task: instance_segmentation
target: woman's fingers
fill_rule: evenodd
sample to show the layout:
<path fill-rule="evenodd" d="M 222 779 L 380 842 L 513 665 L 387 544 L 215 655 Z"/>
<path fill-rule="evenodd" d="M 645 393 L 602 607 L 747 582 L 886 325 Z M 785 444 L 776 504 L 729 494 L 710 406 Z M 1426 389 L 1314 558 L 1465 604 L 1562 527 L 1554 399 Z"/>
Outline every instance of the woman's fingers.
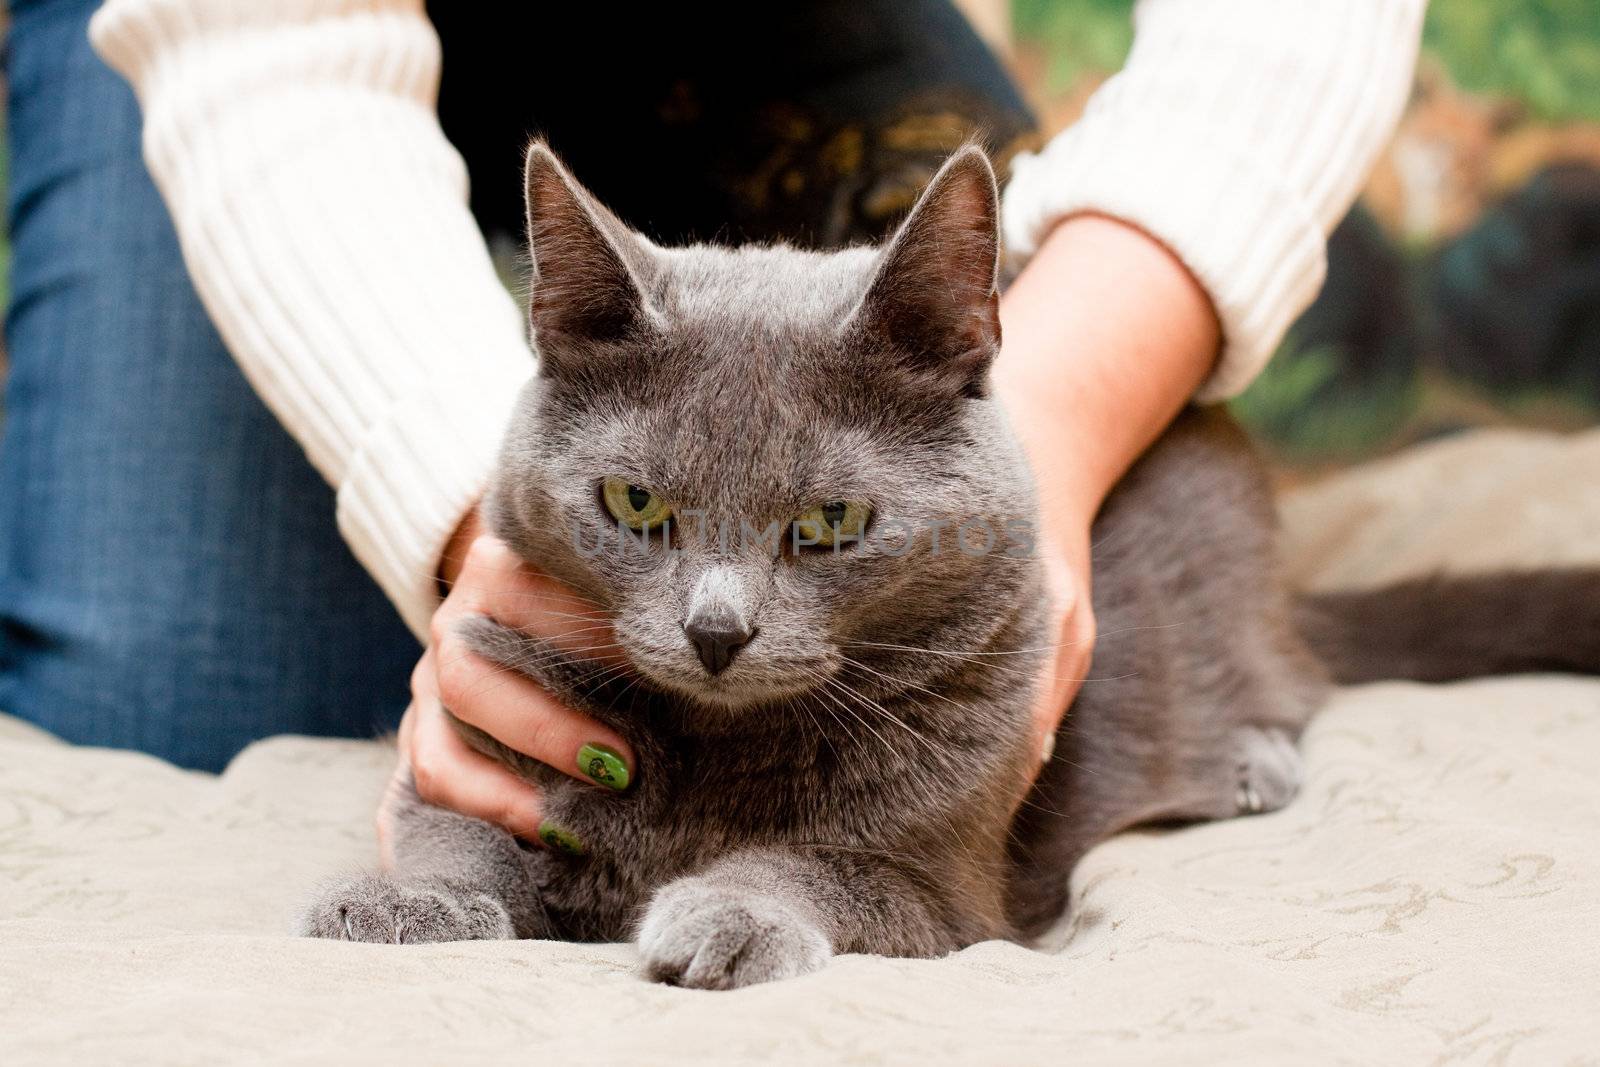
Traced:
<path fill-rule="evenodd" d="M 1052 631 L 1055 636 L 1054 654 L 1049 657 L 1033 712 L 1036 749 L 1039 753 L 1041 768 L 1053 754 L 1055 736 L 1062 719 L 1089 673 L 1096 634 L 1096 625 L 1088 589 L 1088 552 L 1071 554 L 1060 551 L 1046 543 L 1044 559 L 1047 585 L 1057 623 Z"/>
<path fill-rule="evenodd" d="M 618 734 L 562 704 L 532 680 L 512 670 L 494 665 L 467 649 L 460 640 L 448 640 L 440 647 L 438 678 L 441 698 L 453 715 L 507 745 L 573 777 L 616 790 L 626 789 L 633 777 L 633 752 Z M 601 664 L 591 668 L 596 674 L 615 669 Z"/>
<path fill-rule="evenodd" d="M 483 535 L 473 540 L 449 595 L 434 617 L 431 648 L 412 679 L 418 705 L 426 705 L 425 694 L 449 709 L 451 714 L 514 749 L 581 780 L 618 790 L 627 788 L 634 776 L 633 752 L 615 731 L 562 704 L 524 674 L 488 661 L 470 650 L 457 632 L 461 619 L 483 615 L 506 627 L 529 632 L 592 664 L 594 675 L 626 671 L 627 659 L 616 646 L 607 613 L 563 584 L 525 564 L 500 540 Z M 506 774 L 511 773 L 466 747 L 441 713 L 438 719 L 448 731 L 455 748 Z M 434 717 L 418 714 L 419 731 Z M 450 764 L 464 770 L 461 760 Z"/>
<path fill-rule="evenodd" d="M 481 535 L 471 543 L 465 562 L 436 621 L 435 644 L 445 636 L 441 631 L 468 614 L 486 615 L 502 625 L 541 637 L 576 655 L 608 665 L 626 664 L 626 658 L 615 642 L 607 612 L 557 580 L 527 565 L 499 539 Z"/>
<path fill-rule="evenodd" d="M 521 837 L 535 839 L 543 817 L 538 789 L 495 761 L 469 748 L 447 717 L 431 684 L 417 686 L 402 729 L 402 760 L 407 762 L 418 795 L 428 802 L 498 824 Z M 417 674 L 426 674 L 431 651 L 419 666 Z"/>

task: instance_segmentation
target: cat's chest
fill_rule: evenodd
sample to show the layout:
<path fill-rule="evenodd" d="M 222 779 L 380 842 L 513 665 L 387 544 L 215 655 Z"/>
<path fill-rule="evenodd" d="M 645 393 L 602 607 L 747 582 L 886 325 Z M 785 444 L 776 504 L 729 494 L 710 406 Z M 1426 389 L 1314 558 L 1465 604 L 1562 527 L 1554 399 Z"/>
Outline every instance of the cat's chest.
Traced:
<path fill-rule="evenodd" d="M 543 782 L 547 854 L 537 857 L 536 868 L 546 906 L 568 937 L 627 937 L 640 911 L 657 888 L 679 877 L 699 872 L 721 857 L 742 849 L 827 843 L 882 848 L 904 834 L 909 805 L 896 781 L 879 781 L 879 770 L 865 759 L 845 767 L 823 741 L 821 754 L 801 743 L 787 760 L 750 757 L 737 746 L 690 746 L 670 753 L 649 744 L 639 745 L 639 771 L 629 791 L 615 794 L 552 772 Z"/>

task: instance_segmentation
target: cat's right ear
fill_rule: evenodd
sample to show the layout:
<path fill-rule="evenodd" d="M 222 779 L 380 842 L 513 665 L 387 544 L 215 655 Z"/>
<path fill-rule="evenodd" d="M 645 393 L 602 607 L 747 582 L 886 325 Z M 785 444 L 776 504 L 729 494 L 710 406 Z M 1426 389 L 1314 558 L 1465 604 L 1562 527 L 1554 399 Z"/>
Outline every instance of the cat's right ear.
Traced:
<path fill-rule="evenodd" d="M 997 277 L 998 247 L 998 198 L 993 170 L 982 149 L 968 144 L 942 166 L 880 255 L 876 272 L 846 328 L 860 338 L 869 338 L 897 354 L 899 365 L 914 372 L 918 378 L 969 397 L 985 396 L 989 368 L 1000 347 Z"/>
<path fill-rule="evenodd" d="M 650 263 L 643 241 L 580 186 L 545 143 L 533 142 L 526 155 L 525 182 L 528 239 L 533 269 L 530 284 L 530 322 L 545 373 L 560 373 L 563 354 L 584 342 L 617 342 L 650 322 L 651 313 L 645 289 Z"/>

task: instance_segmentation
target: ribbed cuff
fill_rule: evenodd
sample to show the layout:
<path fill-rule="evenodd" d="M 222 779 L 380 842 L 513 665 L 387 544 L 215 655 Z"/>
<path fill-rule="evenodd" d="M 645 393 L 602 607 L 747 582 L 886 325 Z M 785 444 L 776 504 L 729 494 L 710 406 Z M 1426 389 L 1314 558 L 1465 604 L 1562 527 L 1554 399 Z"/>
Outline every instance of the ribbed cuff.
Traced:
<path fill-rule="evenodd" d="M 1171 250 L 1207 291 L 1220 321 L 1225 345 L 1217 368 L 1195 398 L 1205 403 L 1225 399 L 1243 390 L 1267 362 L 1294 318 L 1315 297 L 1325 274 L 1325 239 L 1319 222 L 1300 196 L 1215 129 L 1176 128 L 1161 116 L 1092 114 L 1054 140 L 1039 154 L 1018 157 L 1001 213 L 1009 272 L 1019 271 L 1054 226 L 1071 215 L 1091 212 L 1113 217 L 1141 229 Z"/>
<path fill-rule="evenodd" d="M 534 369 L 524 350 L 520 363 L 507 362 L 498 384 L 479 377 L 466 388 L 449 383 L 399 398 L 351 457 L 346 477 L 337 494 L 337 519 L 342 535 L 414 632 L 425 639 L 431 615 L 438 604 L 437 572 L 443 551 L 465 514 L 482 496 L 497 461 L 501 440 L 520 391 Z"/>

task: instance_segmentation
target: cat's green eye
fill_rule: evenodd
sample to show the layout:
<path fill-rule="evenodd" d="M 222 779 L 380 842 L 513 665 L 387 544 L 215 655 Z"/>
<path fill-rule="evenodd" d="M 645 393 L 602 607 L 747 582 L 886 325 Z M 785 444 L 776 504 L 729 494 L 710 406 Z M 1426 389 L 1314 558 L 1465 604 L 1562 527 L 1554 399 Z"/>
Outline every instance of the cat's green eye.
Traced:
<path fill-rule="evenodd" d="M 625 479 L 613 477 L 606 479 L 602 486 L 602 499 L 607 510 L 617 522 L 635 531 L 648 531 L 660 527 L 671 517 L 672 511 L 665 501 L 649 490 L 629 483 Z"/>
<path fill-rule="evenodd" d="M 800 546 L 830 547 L 861 540 L 872 510 L 863 502 L 832 501 L 810 510 L 795 519 L 793 524 L 795 545 Z"/>

